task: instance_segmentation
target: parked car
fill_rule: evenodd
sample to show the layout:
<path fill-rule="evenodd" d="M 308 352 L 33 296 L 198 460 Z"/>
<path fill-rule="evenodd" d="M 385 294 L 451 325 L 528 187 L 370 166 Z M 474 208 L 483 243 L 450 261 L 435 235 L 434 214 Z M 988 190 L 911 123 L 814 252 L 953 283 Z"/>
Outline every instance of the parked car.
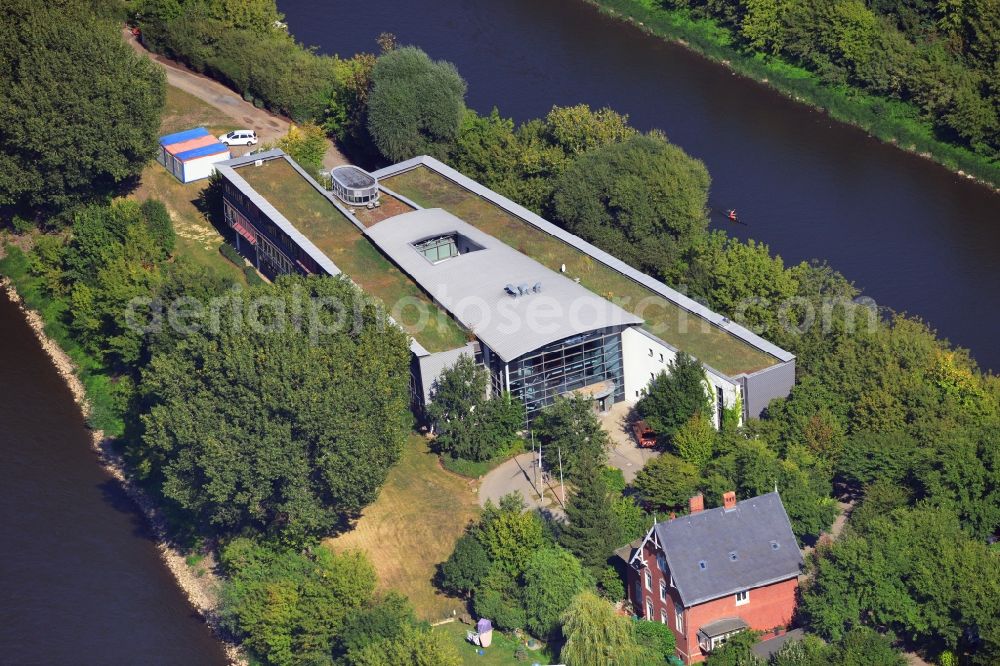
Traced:
<path fill-rule="evenodd" d="M 217 137 L 220 142 L 229 146 L 240 145 L 255 145 L 259 142 L 256 132 L 252 130 L 236 130 Z"/>
<path fill-rule="evenodd" d="M 638 447 L 643 448 L 651 448 L 655 446 L 657 441 L 657 435 L 648 425 L 644 420 L 638 420 L 633 425 L 633 431 Z"/>

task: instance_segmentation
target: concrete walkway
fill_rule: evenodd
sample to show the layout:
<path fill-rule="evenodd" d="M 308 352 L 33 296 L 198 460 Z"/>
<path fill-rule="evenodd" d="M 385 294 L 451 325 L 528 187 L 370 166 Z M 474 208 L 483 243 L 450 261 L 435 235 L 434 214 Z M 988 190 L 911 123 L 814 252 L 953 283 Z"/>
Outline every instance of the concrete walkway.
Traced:
<path fill-rule="evenodd" d="M 172 60 L 149 52 L 126 27 L 122 32 L 123 37 L 137 53 L 143 54 L 161 66 L 165 72 L 168 84 L 197 97 L 231 117 L 242 128 L 252 129 L 257 132 L 261 143 L 270 143 L 285 135 L 292 123 L 289 119 L 258 108 L 243 99 L 241 95 L 207 76 L 199 74 Z M 349 163 L 332 142 L 328 140 L 328 146 L 323 162 L 326 168 Z"/>
<path fill-rule="evenodd" d="M 535 454 L 530 452 L 521 454 L 502 463 L 483 477 L 478 490 L 480 505 L 485 505 L 488 499 L 497 505 L 504 495 L 519 491 L 529 508 L 552 512 L 556 516 L 563 516 L 564 512 L 560 502 L 561 494 L 557 478 L 550 479 L 548 483 L 536 482 Z"/>
<path fill-rule="evenodd" d="M 615 404 L 607 413 L 599 417 L 603 429 L 608 432 L 613 447 L 609 452 L 609 465 L 622 470 L 626 482 L 631 483 L 637 474 L 649 460 L 660 454 L 652 449 L 643 449 L 638 447 L 628 427 L 628 420 L 633 407 L 627 403 L 621 402 Z"/>
<path fill-rule="evenodd" d="M 535 454 L 529 453 L 522 454 L 499 465 L 484 476 L 479 487 L 479 499 L 482 506 L 488 499 L 498 504 L 500 497 L 515 491 L 520 492 L 530 508 L 550 511 L 556 515 L 564 515 L 560 504 L 561 490 L 558 479 L 558 471 L 554 472 L 542 489 L 536 488 Z M 627 421 L 631 407 L 625 403 L 618 403 L 606 414 L 600 416 L 601 425 L 608 433 L 613 446 L 609 451 L 608 464 L 621 470 L 627 482 L 631 482 L 647 461 L 658 455 L 654 450 L 638 448 L 627 430 Z M 545 467 L 548 471 L 550 463 L 546 453 Z"/>

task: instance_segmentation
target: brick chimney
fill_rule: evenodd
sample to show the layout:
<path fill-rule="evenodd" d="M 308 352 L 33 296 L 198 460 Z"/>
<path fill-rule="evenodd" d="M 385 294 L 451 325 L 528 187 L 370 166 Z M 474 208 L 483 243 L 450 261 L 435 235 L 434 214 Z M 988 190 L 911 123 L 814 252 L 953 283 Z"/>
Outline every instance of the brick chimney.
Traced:
<path fill-rule="evenodd" d="M 723 501 L 724 510 L 728 511 L 734 509 L 736 506 L 736 495 L 734 491 L 729 491 L 724 493 L 722 497 Z"/>
<path fill-rule="evenodd" d="M 704 496 L 700 493 L 689 498 L 689 505 L 690 513 L 693 514 L 702 511 L 704 508 Z"/>

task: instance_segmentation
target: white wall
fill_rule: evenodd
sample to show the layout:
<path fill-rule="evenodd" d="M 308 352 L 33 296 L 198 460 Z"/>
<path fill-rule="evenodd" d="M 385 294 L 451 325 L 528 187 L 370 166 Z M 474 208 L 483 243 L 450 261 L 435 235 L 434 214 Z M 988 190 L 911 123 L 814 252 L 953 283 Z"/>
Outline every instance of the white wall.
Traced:
<path fill-rule="evenodd" d="M 210 155 L 194 159 L 184 162 L 183 167 L 183 182 L 187 183 L 210 177 L 215 171 L 214 163 L 225 161 L 230 159 L 230 154 L 226 152 L 214 155 Z"/>
<path fill-rule="evenodd" d="M 630 327 L 622 331 L 623 367 L 626 403 L 634 404 L 643 395 L 652 377 L 666 369 L 677 353 L 657 339 L 645 333 L 637 327 Z M 724 403 L 727 408 L 734 406 L 741 390 L 739 385 L 728 379 L 711 371 L 707 371 L 708 380 L 712 385 L 712 398 L 714 407 L 717 387 L 722 389 Z M 713 423 L 718 427 L 718 415 L 713 410 Z"/>

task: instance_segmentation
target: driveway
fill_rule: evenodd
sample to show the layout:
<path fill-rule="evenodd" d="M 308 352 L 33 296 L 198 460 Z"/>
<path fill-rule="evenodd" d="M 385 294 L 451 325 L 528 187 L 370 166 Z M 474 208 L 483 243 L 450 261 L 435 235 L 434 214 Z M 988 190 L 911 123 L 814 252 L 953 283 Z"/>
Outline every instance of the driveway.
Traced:
<path fill-rule="evenodd" d="M 659 455 L 655 450 L 639 448 L 628 429 L 628 418 L 631 412 L 632 406 L 624 401 L 616 404 L 606 414 L 599 416 L 602 427 L 608 433 L 613 446 L 609 452 L 609 465 L 622 470 L 626 482 L 631 483 L 637 474 L 649 460 Z"/>
<path fill-rule="evenodd" d="M 122 29 L 123 38 L 132 46 L 135 51 L 148 57 L 164 69 L 168 84 L 197 97 L 231 117 L 239 126 L 256 130 L 262 143 L 270 143 L 285 135 L 290 127 L 291 121 L 287 118 L 256 107 L 242 98 L 242 96 L 220 83 L 204 75 L 196 73 L 182 65 L 163 56 L 150 53 L 128 29 Z M 326 168 L 349 163 L 331 141 L 329 141 L 323 163 Z"/>

